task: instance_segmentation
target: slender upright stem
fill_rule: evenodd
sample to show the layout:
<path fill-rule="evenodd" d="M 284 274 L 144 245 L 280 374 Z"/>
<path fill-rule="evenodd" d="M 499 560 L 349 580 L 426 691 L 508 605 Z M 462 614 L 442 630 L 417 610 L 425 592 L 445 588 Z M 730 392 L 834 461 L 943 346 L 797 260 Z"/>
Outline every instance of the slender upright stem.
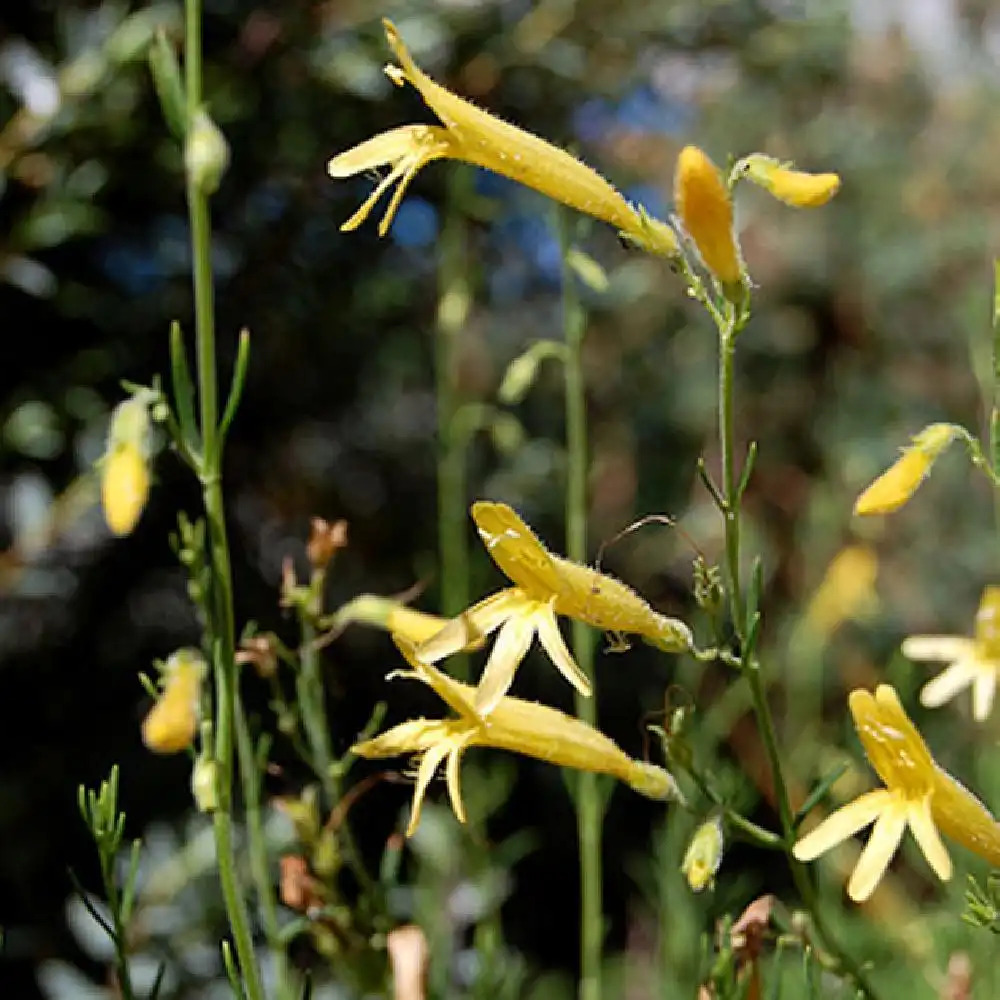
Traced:
<path fill-rule="evenodd" d="M 250 871 L 255 886 L 263 930 L 270 950 L 274 973 L 276 1000 L 290 1000 L 295 994 L 289 976 L 289 964 L 285 946 L 281 938 L 277 901 L 267 853 L 267 847 L 261 810 L 261 771 L 246 718 L 241 705 L 236 703 L 236 745 L 243 785 Z"/>
<path fill-rule="evenodd" d="M 747 315 L 742 309 L 739 314 L 728 303 L 719 329 L 719 440 L 722 466 L 726 567 L 730 612 L 737 637 L 742 643 L 747 637 L 747 608 L 741 585 L 740 546 L 741 501 L 735 464 L 734 365 L 735 343 Z M 749 685 L 753 709 L 767 756 L 784 839 L 784 847 L 794 881 L 815 926 L 836 958 L 841 969 L 872 1000 L 876 998 L 867 976 L 850 955 L 839 948 L 826 927 L 819 906 L 815 889 L 804 866 L 792 857 L 791 850 L 796 834 L 794 818 L 780 756 L 775 725 L 768 701 L 761 662 L 752 649 L 743 665 L 743 673 Z"/>
<path fill-rule="evenodd" d="M 733 381 L 735 346 L 735 315 L 732 305 L 728 305 L 724 328 L 720 330 L 719 405 L 720 446 L 724 497 L 726 506 L 722 513 L 724 520 L 727 581 L 733 627 L 739 639 L 745 638 L 745 620 L 741 582 L 740 519 L 740 499 L 737 493 L 734 453 L 734 414 Z"/>
<path fill-rule="evenodd" d="M 563 213 L 557 211 L 556 215 L 562 254 L 562 313 L 565 343 L 565 402 L 567 457 L 566 519 L 566 555 L 576 563 L 587 562 L 587 486 L 588 464 L 586 402 L 582 362 L 582 348 L 585 320 L 575 289 L 573 275 L 567 263 L 569 244 Z M 576 800 L 581 887 L 581 961 L 580 1000 L 600 1000 L 604 926 L 602 892 L 602 837 L 603 803 L 597 775 L 582 770 L 577 778 Z M 574 620 L 572 624 L 572 643 L 575 659 L 594 687 L 594 638 L 584 623 Z M 596 695 L 586 698 L 576 693 L 575 710 L 579 718 L 593 726 L 597 720 Z"/>
<path fill-rule="evenodd" d="M 467 510 L 466 437 L 460 431 L 456 417 L 460 404 L 458 396 L 457 345 L 468 314 L 470 295 L 464 221 L 461 212 L 461 202 L 470 180 L 470 170 L 456 164 L 452 169 L 445 219 L 439 245 L 438 286 L 438 305 L 435 333 L 435 364 L 438 444 L 437 475 L 440 596 L 442 613 L 450 617 L 458 614 L 469 605 L 469 557 L 467 531 Z M 468 662 L 466 656 L 455 656 L 450 663 L 451 672 L 460 679 L 468 677 Z"/>
<path fill-rule="evenodd" d="M 317 571 L 311 583 L 313 595 L 313 607 L 304 611 L 300 617 L 302 640 L 300 650 L 300 668 L 296 693 L 310 760 L 318 774 L 327 808 L 335 808 L 342 799 L 342 782 L 334 758 L 330 739 L 328 717 L 326 712 L 315 621 L 321 612 L 324 574 Z M 362 887 L 370 889 L 373 885 L 349 826 L 345 821 L 338 831 L 340 844 L 349 867 Z"/>
<path fill-rule="evenodd" d="M 202 187 L 189 175 L 187 182 L 187 197 L 192 250 L 196 351 L 203 458 L 200 474 L 208 531 L 212 576 L 212 660 L 215 685 L 215 740 L 214 755 L 218 768 L 218 804 L 213 819 L 220 883 L 242 977 L 250 1000 L 264 1000 L 264 993 L 255 957 L 246 903 L 237 877 L 232 834 L 232 793 L 234 758 L 234 714 L 238 692 L 234 654 L 235 640 L 232 579 L 222 493 L 213 286 L 211 263 L 211 231 L 208 198 Z M 202 73 L 201 0 L 185 0 L 186 39 L 185 52 L 185 84 L 188 121 L 192 121 L 202 105 Z"/>

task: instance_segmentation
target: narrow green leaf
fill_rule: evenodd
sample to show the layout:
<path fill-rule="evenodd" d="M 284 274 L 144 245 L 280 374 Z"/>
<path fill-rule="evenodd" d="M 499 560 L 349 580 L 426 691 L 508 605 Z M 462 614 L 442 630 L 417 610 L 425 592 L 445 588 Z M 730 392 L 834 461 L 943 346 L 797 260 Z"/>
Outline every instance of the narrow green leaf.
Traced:
<path fill-rule="evenodd" d="M 758 452 L 758 446 L 756 441 L 750 441 L 739 484 L 737 488 L 736 495 L 738 500 L 742 498 L 748 486 L 754 470 Z"/>
<path fill-rule="evenodd" d="M 793 824 L 796 829 L 818 802 L 822 800 L 833 785 L 848 769 L 847 763 L 841 763 L 821 779 L 795 814 Z"/>
<path fill-rule="evenodd" d="M 721 492 L 713 480 L 707 469 L 704 458 L 699 457 L 696 466 L 697 473 L 702 482 L 712 497 L 719 510 L 725 513 L 728 507 L 727 503 Z"/>
<path fill-rule="evenodd" d="M 187 113 L 180 67 L 174 50 L 162 28 L 157 30 L 148 51 L 148 61 L 155 88 L 165 120 L 171 132 L 179 139 L 183 140 L 187 131 Z"/>
<path fill-rule="evenodd" d="M 182 444 L 190 453 L 196 455 L 201 453 L 201 443 L 195 416 L 195 394 L 180 324 L 175 320 L 171 324 L 169 337 L 174 404 L 180 429 Z"/>
<path fill-rule="evenodd" d="M 245 328 L 240 333 L 237 354 L 229 393 L 225 409 L 220 423 L 218 440 L 220 449 L 222 445 L 237 411 L 245 383 L 249 361 L 250 339 L 249 331 Z"/>

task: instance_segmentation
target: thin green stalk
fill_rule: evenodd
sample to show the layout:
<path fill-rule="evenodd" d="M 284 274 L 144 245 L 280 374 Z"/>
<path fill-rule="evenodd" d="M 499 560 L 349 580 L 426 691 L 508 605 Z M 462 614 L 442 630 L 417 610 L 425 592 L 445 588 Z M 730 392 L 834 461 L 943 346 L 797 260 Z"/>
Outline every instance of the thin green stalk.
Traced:
<path fill-rule="evenodd" d="M 262 925 L 271 953 L 278 1000 L 292 1000 L 296 994 L 289 977 L 289 964 L 285 946 L 281 939 L 277 902 L 267 852 L 267 846 L 261 810 L 261 764 L 255 752 L 245 714 L 237 702 L 236 715 L 237 754 L 239 760 L 245 806 L 250 871 L 256 890 Z"/>
<path fill-rule="evenodd" d="M 557 224 L 562 254 L 562 312 L 565 343 L 565 400 L 567 459 L 566 520 L 566 555 L 578 564 L 587 562 L 587 481 L 588 467 L 586 401 L 582 361 L 582 349 L 585 321 L 575 289 L 573 275 L 567 263 L 569 241 L 562 212 L 557 212 Z M 582 771 L 577 778 L 576 802 L 581 886 L 581 963 L 580 1000 L 600 1000 L 603 941 L 602 858 L 603 803 L 597 775 Z M 572 647 L 577 662 L 594 687 L 594 639 L 585 623 L 574 620 L 572 627 Z M 586 723 L 597 725 L 596 691 L 591 698 L 575 695 L 575 713 Z"/>
<path fill-rule="evenodd" d="M 438 306 L 435 331 L 435 363 L 438 449 L 437 456 L 437 477 L 440 594 L 442 613 L 450 618 L 458 614 L 469 605 L 469 552 L 467 532 L 467 513 L 468 493 L 466 466 L 467 436 L 462 433 L 456 418 L 460 404 L 458 396 L 457 344 L 468 314 L 470 293 L 467 271 L 465 226 L 461 211 L 461 203 L 470 180 L 470 172 L 462 165 L 452 167 L 446 215 L 439 245 L 438 288 Z M 460 679 L 468 679 L 468 657 L 456 655 L 450 663 L 451 672 Z"/>
<path fill-rule="evenodd" d="M 746 639 L 746 604 L 740 584 L 740 533 L 741 505 L 734 459 L 735 434 L 734 405 L 734 359 L 736 338 L 747 316 L 742 309 L 738 315 L 731 305 L 726 307 L 725 321 L 719 328 L 719 435 L 722 469 L 725 530 L 726 573 L 729 584 L 729 601 L 734 630 L 741 641 Z M 774 721 L 766 695 L 766 687 L 759 658 L 752 650 L 742 669 L 750 689 L 752 705 L 767 756 L 784 839 L 784 848 L 795 884 L 818 932 L 836 958 L 840 968 L 872 1000 L 876 1000 L 876 995 L 865 973 L 849 954 L 840 949 L 825 926 L 814 887 L 804 866 L 792 856 L 791 850 L 796 834 L 794 818 L 780 757 Z"/>
<path fill-rule="evenodd" d="M 323 573 L 317 573 L 312 582 L 314 606 L 311 611 L 307 610 L 299 617 L 302 639 L 300 650 L 300 670 L 297 686 L 299 708 L 312 765 L 319 776 L 327 808 L 335 808 L 344 796 L 339 770 L 333 756 L 328 724 L 317 641 L 318 635 L 314 622 L 314 615 L 318 617 L 323 583 Z M 361 886 L 367 890 L 373 889 L 374 883 L 365 866 L 346 820 L 338 831 L 339 840 L 348 864 Z"/>
<path fill-rule="evenodd" d="M 116 955 L 118 986 L 123 1000 L 135 1000 L 136 995 L 131 980 L 127 949 L 126 929 L 122 920 L 121 898 L 118 890 L 114 868 L 115 858 L 100 850 L 100 864 L 114 933 L 111 935 Z"/>
<path fill-rule="evenodd" d="M 741 563 L 740 544 L 740 499 L 737 494 L 737 484 L 733 449 L 734 443 L 733 382 L 735 346 L 735 312 L 730 304 L 726 313 L 725 327 L 720 331 L 719 396 L 719 412 L 720 444 L 723 486 L 726 563 L 728 590 L 734 631 L 742 641 L 745 637 L 745 623 L 740 574 Z"/>
<path fill-rule="evenodd" d="M 264 1000 L 264 993 L 254 951 L 246 903 L 237 877 L 232 834 L 232 789 L 234 758 L 234 716 L 237 694 L 232 580 L 221 483 L 221 457 L 219 443 L 213 280 L 211 266 L 211 235 L 208 196 L 189 174 L 186 189 L 191 233 L 196 349 L 201 431 L 204 448 L 200 476 L 207 521 L 212 571 L 212 657 L 215 686 L 215 759 L 219 768 L 218 806 L 213 818 L 220 883 L 243 980 L 250 1000 Z M 189 122 L 193 120 L 202 103 L 201 0 L 185 0 L 185 95 Z"/>

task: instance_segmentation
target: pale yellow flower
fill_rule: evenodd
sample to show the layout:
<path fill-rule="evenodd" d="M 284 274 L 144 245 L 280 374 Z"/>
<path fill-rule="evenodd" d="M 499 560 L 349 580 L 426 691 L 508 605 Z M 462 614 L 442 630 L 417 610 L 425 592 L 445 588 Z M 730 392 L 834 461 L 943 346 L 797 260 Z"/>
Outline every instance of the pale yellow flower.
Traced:
<path fill-rule="evenodd" d="M 973 715 L 977 721 L 983 721 L 989 716 L 994 702 L 1000 665 L 1000 587 L 992 584 L 984 589 L 976 616 L 974 637 L 929 635 L 910 636 L 902 644 L 902 653 L 911 659 L 921 661 L 950 661 L 950 665 L 921 689 L 920 700 L 924 706 L 932 708 L 941 706 L 967 687 L 972 687 Z"/>
<path fill-rule="evenodd" d="M 147 401 L 141 394 L 121 402 L 114 411 L 110 422 L 106 452 L 100 462 L 102 506 L 109 529 L 117 536 L 127 535 L 133 530 L 147 501 L 150 486 L 149 453 L 150 421 Z"/>
<path fill-rule="evenodd" d="M 380 235 L 386 234 L 409 183 L 420 169 L 439 158 L 457 159 L 491 170 L 616 227 L 629 242 L 655 254 L 671 257 L 678 255 L 678 242 L 672 228 L 633 206 L 602 176 L 565 151 L 482 110 L 433 81 L 415 63 L 392 22 L 383 19 L 387 40 L 400 65 L 386 67 L 387 76 L 398 86 L 413 85 L 443 126 L 414 125 L 402 126 L 376 136 L 330 159 L 327 170 L 332 177 L 344 178 L 385 166 L 392 168 L 354 215 L 340 227 L 347 232 L 360 226 L 383 194 L 399 182 L 379 226 Z"/>
<path fill-rule="evenodd" d="M 693 145 L 682 148 L 677 161 L 675 177 L 675 198 L 677 213 L 698 251 L 705 265 L 731 295 L 743 287 L 743 265 L 734 231 L 732 200 L 716 166 L 702 150 Z"/>
<path fill-rule="evenodd" d="M 753 154 L 740 161 L 734 171 L 743 175 L 766 190 L 777 199 L 794 207 L 818 207 L 828 202 L 839 190 L 841 183 L 840 177 L 834 173 L 813 174 L 796 170 L 791 167 L 763 154 Z"/>
<path fill-rule="evenodd" d="M 616 579 L 548 552 L 525 522 L 506 504 L 479 500 L 470 510 L 488 553 L 515 585 L 488 597 L 454 619 L 434 637 L 417 648 L 420 661 L 433 664 L 498 629 L 499 631 L 476 693 L 476 711 L 487 716 L 511 686 L 516 669 L 537 634 L 548 656 L 567 680 L 583 695 L 591 694 L 590 682 L 572 657 L 559 630 L 557 615 L 574 618 L 606 632 L 638 634 L 666 652 L 682 652 L 693 648 L 692 634 L 684 623 L 655 612 L 640 596 Z"/>
<path fill-rule="evenodd" d="M 407 836 L 411 836 L 418 826 L 421 808 L 429 783 L 440 765 L 445 762 L 446 783 L 453 810 L 461 823 L 466 817 L 460 786 L 461 755 L 470 747 L 479 746 L 516 752 L 560 766 L 613 776 L 647 797 L 662 800 L 681 797 L 671 774 L 656 765 L 632 759 L 604 734 L 578 719 L 543 704 L 503 696 L 487 719 L 481 718 L 476 705 L 477 689 L 452 679 L 431 665 L 420 663 L 404 640 L 397 642 L 413 669 L 392 675 L 419 680 L 433 689 L 457 715 L 443 720 L 414 719 L 400 724 L 376 737 L 355 745 L 351 751 L 365 758 L 381 758 L 413 753 L 420 758 Z"/>
<path fill-rule="evenodd" d="M 903 506 L 913 495 L 929 473 L 935 461 L 955 438 L 964 434 L 964 429 L 948 423 L 936 423 L 928 426 L 913 439 L 910 447 L 904 449 L 899 459 L 863 491 L 854 504 L 854 513 L 860 515 L 889 513 Z"/>
<path fill-rule="evenodd" d="M 941 832 L 996 865 L 1000 864 L 1000 825 L 976 797 L 938 766 L 904 710 L 893 687 L 880 684 L 874 694 L 860 688 L 849 695 L 849 707 L 868 759 L 886 787 L 865 794 L 837 810 L 794 845 L 793 854 L 799 861 L 811 861 L 874 822 L 874 828 L 849 881 L 847 891 L 851 899 L 860 903 L 872 894 L 909 826 L 934 873 L 945 882 L 952 876 L 952 863 L 940 836 Z"/>
<path fill-rule="evenodd" d="M 162 674 L 162 692 L 143 722 L 142 729 L 143 742 L 150 750 L 165 754 L 179 752 L 192 745 L 198 726 L 201 688 L 207 672 L 207 666 L 199 651 L 192 649 L 181 649 L 172 654 L 164 666 Z"/>

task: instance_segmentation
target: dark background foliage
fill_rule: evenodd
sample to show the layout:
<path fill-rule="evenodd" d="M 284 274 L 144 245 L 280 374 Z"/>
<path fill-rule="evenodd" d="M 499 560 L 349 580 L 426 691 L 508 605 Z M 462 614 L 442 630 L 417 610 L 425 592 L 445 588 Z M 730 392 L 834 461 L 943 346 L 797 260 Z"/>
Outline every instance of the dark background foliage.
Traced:
<path fill-rule="evenodd" d="M 424 581 L 420 607 L 436 608 L 434 325 L 438 302 L 436 241 L 454 168 L 438 163 L 420 174 L 388 238 L 378 239 L 374 218 L 351 236 L 338 230 L 368 188 L 368 180 L 332 182 L 323 170 L 328 156 L 397 123 L 432 120 L 415 93 L 395 90 L 379 73 L 386 54 L 376 14 L 392 15 L 429 72 L 491 110 L 577 151 L 658 214 L 670 211 L 672 162 L 683 143 L 697 142 L 719 161 L 757 149 L 843 174 L 844 191 L 823 213 L 796 214 L 753 192 L 740 193 L 740 229 L 759 304 L 740 350 L 741 433 L 762 443 L 748 508 L 768 567 L 768 641 L 780 656 L 793 619 L 832 555 L 857 532 L 880 545 L 883 612 L 826 653 L 825 724 L 834 742 L 843 742 L 843 688 L 873 681 L 906 630 L 965 630 L 990 564 L 988 496 L 947 459 L 916 512 L 877 526 L 850 524 L 851 498 L 909 436 L 934 418 L 980 424 L 977 373 L 985 372 L 989 260 L 997 245 L 995 17 L 986 3 L 962 2 L 944 28 L 931 23 L 939 6 L 735 2 L 417 3 L 216 3 L 206 4 L 207 103 L 233 149 L 231 167 L 213 204 L 221 366 L 228 373 L 238 329 L 252 331 L 251 372 L 227 457 L 226 486 L 235 560 L 237 619 L 289 632 L 276 597 L 284 557 L 303 567 L 309 517 L 346 518 L 351 537 L 331 579 L 331 607 L 362 591 L 392 594 Z M 123 379 L 144 383 L 165 370 L 168 323 L 190 324 L 189 260 L 179 152 L 163 123 L 143 55 L 153 23 L 179 38 L 178 8 L 54 3 L 21 4 L 0 15 L 0 307 L 4 363 L 0 372 L 0 489 L 6 497 L 0 610 L 0 922 L 8 932 L 0 975 L 22 997 L 37 962 L 58 955 L 87 964 L 64 923 L 68 865 L 90 882 L 94 863 L 75 809 L 75 789 L 121 762 L 124 804 L 134 833 L 188 811 L 187 764 L 144 751 L 138 725 L 148 702 L 135 676 L 198 633 L 168 541 L 179 509 L 197 512 L 197 492 L 180 462 L 163 452 L 148 509 L 130 539 L 110 539 L 86 481 Z M 711 332 L 661 265 L 620 249 L 611 232 L 580 222 L 579 243 L 610 271 L 611 291 L 588 297 L 587 363 L 593 456 L 591 530 L 596 545 L 645 512 L 683 514 L 684 534 L 650 528 L 611 549 L 605 563 L 668 613 L 690 613 L 690 539 L 711 558 L 720 532 L 692 470 L 700 453 L 713 465 L 714 346 Z M 461 200 L 474 302 L 461 342 L 458 392 L 465 401 L 492 402 L 507 363 L 538 336 L 559 337 L 558 258 L 547 206 L 531 193 L 478 174 Z M 536 847 L 515 869 L 503 927 L 535 968 L 574 966 L 577 866 L 569 801 L 554 770 L 520 763 L 513 792 L 489 826 L 492 838 L 530 827 Z M 516 412 L 527 435 L 517 450 L 484 433 L 469 446 L 470 494 L 512 502 L 557 550 L 562 512 L 562 399 L 557 374 L 546 369 Z M 336 744 L 348 746 L 378 698 L 389 697 L 391 720 L 413 707 L 381 678 L 396 663 L 385 637 L 353 630 L 325 653 Z M 602 723 L 631 753 L 642 754 L 641 719 L 662 705 L 673 664 L 640 648 L 599 663 Z M 656 808 L 619 791 L 606 824 L 611 949 L 624 947 L 637 893 L 628 859 L 647 849 Z M 374 860 L 409 790 L 385 785 L 357 810 L 362 842 Z M 566 698 L 547 672 L 523 670 L 518 690 L 527 697 Z M 752 854 L 731 860 L 750 872 L 743 896 L 777 885 Z M 752 768 L 758 748 L 732 731 L 724 752 Z M 685 674 L 694 696 L 711 699 L 726 676 Z M 479 597 L 498 579 L 477 550 L 472 591 Z M 949 740 L 956 761 L 972 762 L 980 737 L 962 734 Z M 919 681 L 897 665 L 895 682 L 912 693 Z M 998 777 L 975 771 L 986 798 Z"/>

